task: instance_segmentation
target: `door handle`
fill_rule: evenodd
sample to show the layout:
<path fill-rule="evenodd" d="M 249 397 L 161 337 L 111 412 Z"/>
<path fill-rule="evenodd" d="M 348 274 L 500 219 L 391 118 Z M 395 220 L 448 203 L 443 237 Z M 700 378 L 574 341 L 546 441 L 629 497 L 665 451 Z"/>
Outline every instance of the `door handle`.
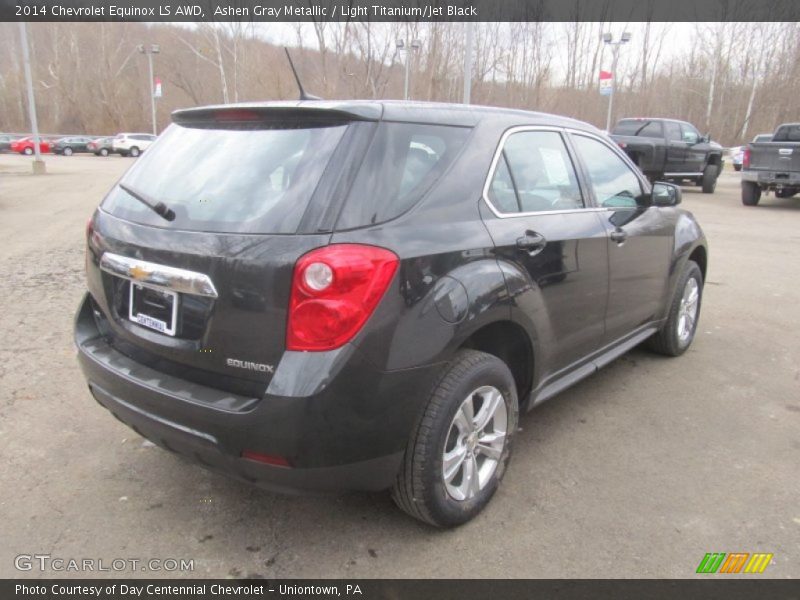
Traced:
<path fill-rule="evenodd" d="M 616 229 L 610 233 L 610 239 L 617 243 L 621 244 L 625 242 L 628 236 L 627 232 L 621 229 Z"/>
<path fill-rule="evenodd" d="M 525 251 L 532 256 L 542 251 L 546 245 L 547 242 L 545 237 L 536 232 L 528 230 L 524 235 L 516 240 L 516 245 L 518 250 Z"/>

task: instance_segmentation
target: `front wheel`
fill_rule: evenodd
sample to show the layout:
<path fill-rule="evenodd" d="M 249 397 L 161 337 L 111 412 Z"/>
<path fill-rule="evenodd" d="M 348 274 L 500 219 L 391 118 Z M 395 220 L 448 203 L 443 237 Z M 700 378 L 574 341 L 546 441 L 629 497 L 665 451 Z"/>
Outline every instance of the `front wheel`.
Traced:
<path fill-rule="evenodd" d="M 719 173 L 719 169 L 717 165 L 710 164 L 705 167 L 701 182 L 702 192 L 706 194 L 712 194 L 715 190 L 716 184 Z"/>
<path fill-rule="evenodd" d="M 413 517 L 438 527 L 453 527 L 471 520 L 487 505 L 497 489 L 505 472 L 511 451 L 511 441 L 517 425 L 518 405 L 515 382 L 506 364 L 495 356 L 472 350 L 462 350 L 456 355 L 431 395 L 424 412 L 412 435 L 392 492 L 393 499 L 400 508 Z"/>
<path fill-rule="evenodd" d="M 734 164 L 733 166 L 735 171 L 738 172 L 740 172 L 742 169 L 742 165 L 740 164 Z"/>
<path fill-rule="evenodd" d="M 129 154 L 130 156 L 135 158 L 139 156 L 140 152 L 139 148 L 134 146 L 130 149 Z"/>
<path fill-rule="evenodd" d="M 676 292 L 671 303 L 667 319 L 662 328 L 648 340 L 648 346 L 655 352 L 669 356 L 678 356 L 684 353 L 692 343 L 696 332 L 700 311 L 703 289 L 703 277 L 699 266 L 694 261 L 688 260 L 677 283 Z"/>
<path fill-rule="evenodd" d="M 64 147 L 63 154 L 65 156 L 70 156 L 73 154 L 73 150 L 71 148 L 67 147 L 65 149 Z"/>
<path fill-rule="evenodd" d="M 24 147 L 23 153 L 28 156 L 32 155 L 34 153 L 33 148 L 27 147 L 25 149 Z"/>
<path fill-rule="evenodd" d="M 109 154 L 109 153 L 108 149 L 104 148 L 103 148 L 99 150 L 99 155 L 103 157 L 107 157 Z"/>

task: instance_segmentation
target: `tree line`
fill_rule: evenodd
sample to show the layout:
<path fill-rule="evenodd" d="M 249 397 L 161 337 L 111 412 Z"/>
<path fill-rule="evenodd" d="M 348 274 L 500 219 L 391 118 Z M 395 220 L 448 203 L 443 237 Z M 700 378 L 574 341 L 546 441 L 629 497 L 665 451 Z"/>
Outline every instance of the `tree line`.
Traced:
<path fill-rule="evenodd" d="M 150 130 L 149 79 L 146 57 L 137 51 L 138 44 L 158 44 L 161 52 L 155 56 L 155 74 L 161 79 L 165 95 L 156 102 L 159 131 L 168 125 L 171 110 L 194 105 L 297 98 L 297 88 L 281 47 L 270 42 L 270 25 L 241 22 L 184 26 L 131 23 L 37 23 L 28 25 L 38 115 L 41 132 L 109 134 Z M 634 35 L 620 52 L 613 115 L 673 117 L 689 121 L 724 145 L 736 145 L 758 133 L 772 131 L 780 122 L 800 120 L 800 24 L 796 23 L 700 23 L 690 27 L 656 23 L 635 23 L 624 27 Z M 411 98 L 416 100 L 456 102 L 462 101 L 466 25 L 462 23 L 376 23 L 351 21 L 343 23 L 316 22 L 281 25 L 291 32 L 293 56 L 307 90 L 328 99 L 403 97 L 405 60 L 409 60 Z M 573 23 L 474 23 L 471 102 L 565 114 L 605 128 L 607 99 L 599 94 L 598 71 L 610 69 L 611 50 L 600 38 L 608 30 L 621 31 L 621 23 L 581 22 L 577 17 Z M 18 25 L 0 23 L 0 131 L 29 131 Z M 396 40 L 420 40 L 420 50 L 397 51 Z"/>

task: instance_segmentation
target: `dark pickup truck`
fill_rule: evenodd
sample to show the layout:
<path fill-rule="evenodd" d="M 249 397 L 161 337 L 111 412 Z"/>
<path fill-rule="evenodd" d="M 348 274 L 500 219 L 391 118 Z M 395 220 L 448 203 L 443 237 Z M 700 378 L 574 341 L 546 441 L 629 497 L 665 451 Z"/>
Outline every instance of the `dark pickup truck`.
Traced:
<path fill-rule="evenodd" d="M 747 206 L 756 206 L 759 202 L 762 192 L 774 191 L 777 198 L 789 198 L 800 192 L 800 123 L 789 123 L 781 125 L 777 128 L 770 141 L 749 143 L 745 150 L 743 159 L 742 182 L 742 203 Z"/>
<path fill-rule="evenodd" d="M 708 136 L 702 136 L 694 126 L 687 122 L 669 119 L 655 118 L 627 118 L 619 121 L 611 132 L 611 136 L 648 178 L 652 181 L 672 181 L 678 183 L 689 181 L 696 185 L 701 186 L 703 193 L 713 193 L 723 165 L 721 146 L 710 140 Z"/>

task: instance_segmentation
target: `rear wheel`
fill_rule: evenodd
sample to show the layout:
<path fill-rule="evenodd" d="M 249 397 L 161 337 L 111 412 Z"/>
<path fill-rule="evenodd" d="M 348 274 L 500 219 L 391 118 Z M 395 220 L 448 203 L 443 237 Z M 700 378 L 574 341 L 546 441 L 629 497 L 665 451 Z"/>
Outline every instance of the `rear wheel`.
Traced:
<path fill-rule="evenodd" d="M 63 155 L 66 156 L 70 156 L 73 154 L 73 150 L 69 147 L 65 147 L 63 151 Z"/>
<path fill-rule="evenodd" d="M 140 155 L 140 151 L 138 147 L 134 146 L 130 150 L 128 154 L 134 158 L 139 156 Z"/>
<path fill-rule="evenodd" d="M 734 164 L 733 166 L 735 171 L 738 172 L 742 170 L 742 165 L 740 164 Z"/>
<path fill-rule="evenodd" d="M 717 165 L 711 164 L 707 164 L 703 172 L 703 176 L 701 182 L 702 192 L 708 194 L 713 193 L 715 190 L 716 183 L 719 173 L 719 169 Z"/>
<path fill-rule="evenodd" d="M 518 418 L 518 404 L 514 379 L 506 364 L 495 356 L 472 350 L 463 350 L 457 354 L 433 392 L 423 415 L 412 435 L 392 492 L 392 497 L 400 508 L 413 517 L 438 527 L 452 527 L 465 523 L 477 515 L 489 502 L 502 480 L 510 456 L 511 442 Z"/>
<path fill-rule="evenodd" d="M 757 183 L 747 181 L 743 181 L 741 184 L 741 193 L 742 203 L 746 206 L 754 206 L 758 205 L 761 195 L 761 190 Z"/>
<path fill-rule="evenodd" d="M 23 153 L 28 156 L 32 155 L 34 153 L 33 148 L 29 147 L 25 147 L 27 148 L 24 148 Z"/>
<path fill-rule="evenodd" d="M 647 345 L 655 352 L 669 356 L 678 356 L 684 353 L 692 343 L 696 330 L 700 311 L 703 288 L 703 280 L 702 273 L 696 262 L 689 260 L 685 265 L 676 287 L 676 291 L 671 304 L 667 320 L 659 331 L 648 340 Z"/>
<path fill-rule="evenodd" d="M 103 148 L 99 150 L 99 155 L 104 157 L 108 156 L 109 152 L 108 149 L 104 148 Z"/>

